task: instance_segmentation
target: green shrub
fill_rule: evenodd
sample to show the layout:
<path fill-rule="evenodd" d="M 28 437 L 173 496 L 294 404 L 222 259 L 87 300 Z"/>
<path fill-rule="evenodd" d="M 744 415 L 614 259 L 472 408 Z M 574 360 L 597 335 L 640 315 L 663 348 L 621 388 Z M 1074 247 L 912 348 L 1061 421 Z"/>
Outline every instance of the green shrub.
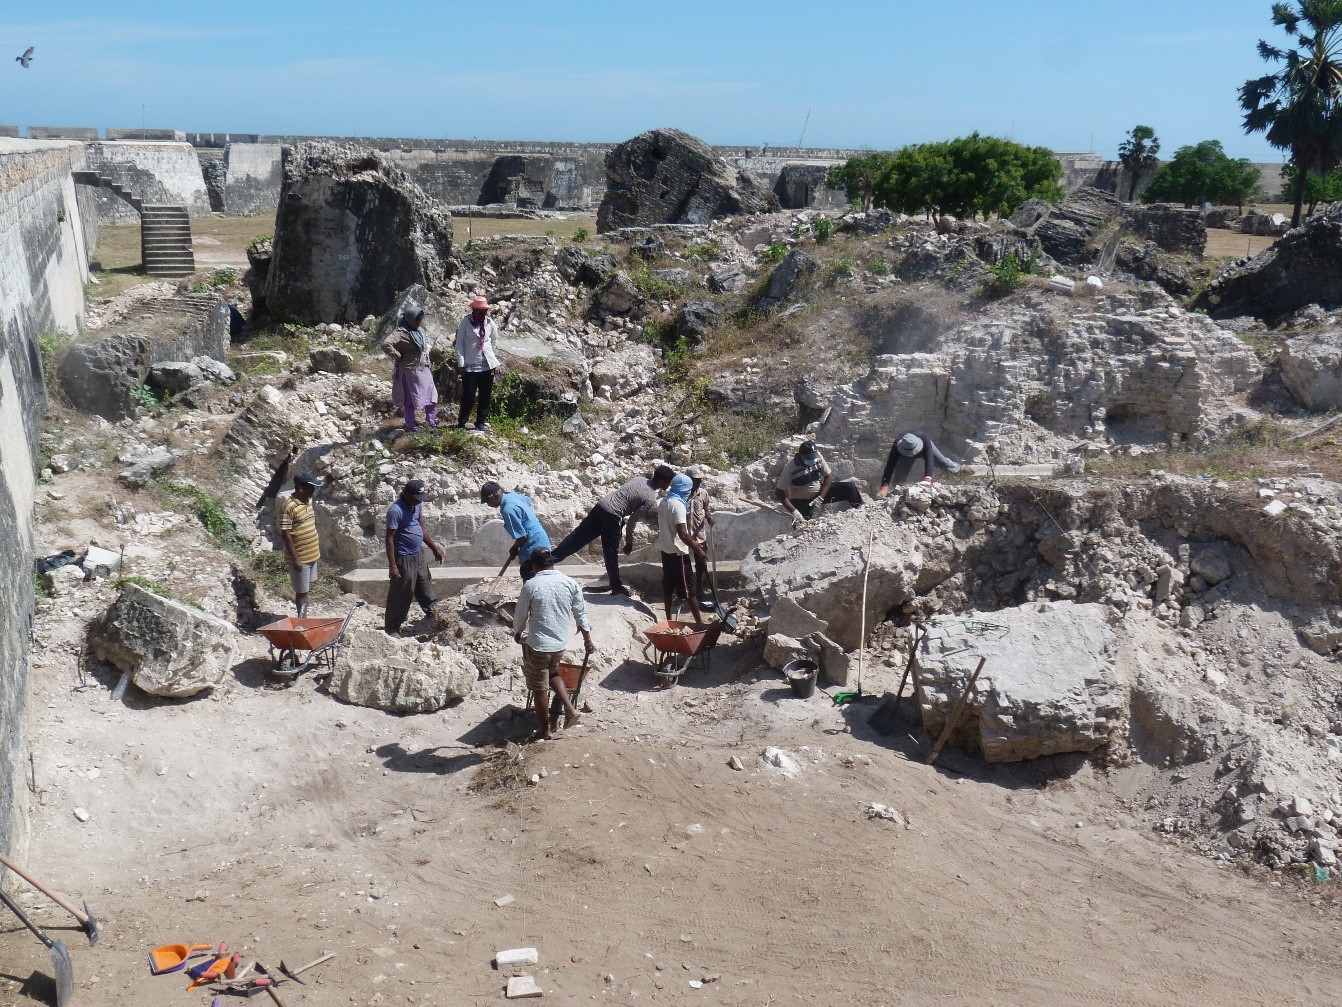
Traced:
<path fill-rule="evenodd" d="M 237 273 L 230 267 L 223 267 L 215 271 L 210 285 L 215 288 L 220 288 L 236 284 L 238 281 Z"/>
<path fill-rule="evenodd" d="M 828 276 L 832 280 L 846 279 L 852 277 L 856 270 L 856 263 L 854 257 L 848 253 L 829 263 L 827 267 Z"/>
<path fill-rule="evenodd" d="M 878 258 L 869 263 L 868 270 L 874 275 L 879 277 L 888 276 L 891 270 L 890 264 L 882 258 Z"/>
<path fill-rule="evenodd" d="M 44 379 L 48 385 L 55 381 L 55 367 L 61 357 L 73 340 L 73 335 L 62 330 L 46 330 L 37 337 L 41 366 Z"/>
<path fill-rule="evenodd" d="M 684 337 L 680 337 L 673 343 L 665 348 L 663 352 L 663 362 L 668 376 L 675 380 L 681 380 L 688 376 L 689 368 L 693 350 L 692 344 Z"/>
<path fill-rule="evenodd" d="M 1020 285 L 1023 271 L 1017 255 L 1014 251 L 1007 251 L 998 262 L 987 265 L 989 275 L 985 280 L 984 286 L 990 294 L 1005 295 L 1017 289 Z"/>
<path fill-rule="evenodd" d="M 234 521 L 230 518 L 219 500 L 198 487 L 169 480 L 159 480 L 157 484 L 170 497 L 187 500 L 192 506 L 193 512 L 215 544 L 224 549 L 242 555 L 250 555 L 249 542 L 239 531 Z"/>
<path fill-rule="evenodd" d="M 433 429 L 422 428 L 406 435 L 401 449 L 414 453 L 454 458 L 465 464 L 470 464 L 484 459 L 484 441 L 472 432 L 454 427 Z M 375 463 L 381 460 L 379 456 L 373 459 Z M 376 475 L 376 464 L 372 472 Z"/>
<path fill-rule="evenodd" d="M 155 390 L 141 382 L 137 382 L 131 386 L 130 397 L 135 404 L 149 410 L 157 408 L 160 404 L 160 400 Z"/>
<path fill-rule="evenodd" d="M 826 243 L 832 238 L 834 229 L 832 221 L 828 218 L 823 216 L 814 221 L 812 226 L 812 230 L 815 240 L 819 243 Z"/>
<path fill-rule="evenodd" d="M 702 262 L 708 262 L 720 257 L 721 253 L 721 246 L 716 240 L 709 240 L 689 245 L 685 248 L 685 255 L 691 259 Z"/>
<path fill-rule="evenodd" d="M 590 237 L 590 233 L 586 227 L 579 227 L 574 233 L 571 240 L 576 243 L 579 243 L 588 241 Z"/>
<path fill-rule="evenodd" d="M 763 252 L 761 257 L 765 263 L 776 264 L 780 262 L 786 257 L 787 251 L 787 246 L 781 242 L 774 242 Z"/>
<path fill-rule="evenodd" d="M 631 279 L 641 295 L 645 298 L 658 301 L 673 300 L 680 294 L 680 289 L 674 284 L 669 281 L 655 275 L 646 263 L 633 269 L 631 273 Z"/>

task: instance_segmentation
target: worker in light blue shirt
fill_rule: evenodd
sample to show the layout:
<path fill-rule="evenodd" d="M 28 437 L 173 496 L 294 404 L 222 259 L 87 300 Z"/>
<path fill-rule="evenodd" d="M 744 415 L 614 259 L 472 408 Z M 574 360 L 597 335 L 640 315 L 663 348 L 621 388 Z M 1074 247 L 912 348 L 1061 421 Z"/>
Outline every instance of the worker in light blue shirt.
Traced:
<path fill-rule="evenodd" d="M 536 571 L 533 555 L 540 549 L 551 550 L 550 539 L 535 514 L 529 498 L 519 493 L 505 493 L 497 482 L 488 481 L 480 489 L 480 501 L 488 506 L 498 508 L 506 530 L 514 541 L 508 559 L 518 558 L 521 562 L 520 570 L 523 582 L 529 581 Z"/>

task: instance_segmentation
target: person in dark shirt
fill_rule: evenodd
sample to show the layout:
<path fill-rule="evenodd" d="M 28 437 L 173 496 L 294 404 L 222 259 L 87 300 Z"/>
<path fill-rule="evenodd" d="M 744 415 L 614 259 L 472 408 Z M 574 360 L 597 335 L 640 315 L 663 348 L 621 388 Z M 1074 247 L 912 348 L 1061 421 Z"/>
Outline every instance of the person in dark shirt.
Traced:
<path fill-rule="evenodd" d="M 919 428 L 904 432 L 893 443 L 882 475 L 878 496 L 886 497 L 892 484 L 898 485 L 908 480 L 916 460 L 921 457 L 924 464 L 924 482 L 933 483 L 938 463 L 953 474 L 961 471 L 961 465 L 943 454 L 923 429 Z"/>
<path fill-rule="evenodd" d="M 621 579 L 618 559 L 621 527 L 625 527 L 624 552 L 627 556 L 632 550 L 636 523 L 649 513 L 656 513 L 659 493 L 668 488 L 675 473 L 668 465 L 658 465 L 651 477 L 641 476 L 627 482 L 601 499 L 577 527 L 566 536 L 552 552 L 554 562 L 561 562 L 600 537 L 609 586 L 612 593 L 627 594 Z"/>

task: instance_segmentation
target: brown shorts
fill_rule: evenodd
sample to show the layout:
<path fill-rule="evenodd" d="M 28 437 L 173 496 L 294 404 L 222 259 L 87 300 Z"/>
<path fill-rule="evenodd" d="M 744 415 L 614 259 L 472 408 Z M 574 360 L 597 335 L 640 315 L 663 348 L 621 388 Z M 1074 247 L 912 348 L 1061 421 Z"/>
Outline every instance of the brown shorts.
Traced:
<path fill-rule="evenodd" d="M 523 643 L 523 668 L 528 691 L 550 691 L 550 679 L 559 673 L 559 666 L 564 656 L 564 651 L 554 653 L 535 651 Z"/>

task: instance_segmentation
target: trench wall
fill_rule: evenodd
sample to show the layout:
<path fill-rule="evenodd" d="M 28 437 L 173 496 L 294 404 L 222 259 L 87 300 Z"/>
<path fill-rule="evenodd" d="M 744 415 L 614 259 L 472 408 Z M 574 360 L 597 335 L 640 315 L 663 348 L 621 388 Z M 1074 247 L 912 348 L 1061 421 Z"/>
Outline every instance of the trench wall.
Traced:
<path fill-rule="evenodd" d="M 32 513 L 35 490 L 34 468 L 41 417 L 47 404 L 38 337 L 60 329 L 73 334 L 82 328 L 88 253 L 72 171 L 86 167 L 83 143 L 0 138 L 0 556 L 0 596 L 7 600 L 0 608 L 0 849 L 13 850 L 22 835 L 22 800 L 25 757 L 23 719 L 27 686 L 29 630 L 34 606 Z"/>

